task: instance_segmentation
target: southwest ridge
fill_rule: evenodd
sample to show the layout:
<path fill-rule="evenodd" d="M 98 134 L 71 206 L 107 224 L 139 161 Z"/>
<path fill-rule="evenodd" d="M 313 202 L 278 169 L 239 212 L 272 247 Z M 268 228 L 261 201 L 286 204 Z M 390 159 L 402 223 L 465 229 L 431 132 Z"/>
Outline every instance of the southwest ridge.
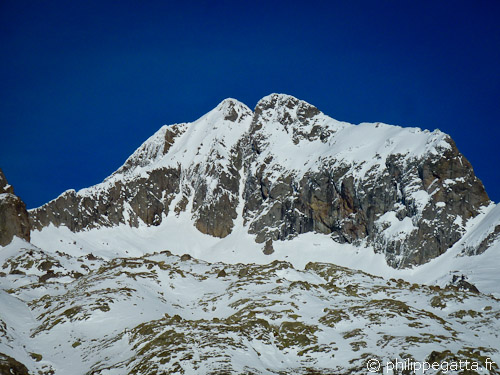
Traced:
<path fill-rule="evenodd" d="M 327 234 L 336 244 L 349 244 L 357 248 L 371 247 L 375 252 L 384 254 L 388 265 L 398 268 L 423 264 L 452 248 L 470 229 L 472 220 L 490 207 L 491 203 L 480 180 L 475 176 L 471 165 L 457 149 L 452 139 L 445 133 L 376 123 L 349 124 L 332 119 L 310 104 L 288 95 L 271 94 L 258 102 L 253 112 L 244 104 L 234 99 L 226 99 L 214 109 L 194 122 L 163 126 L 137 149 L 116 172 L 99 184 L 77 192 L 70 190 L 43 206 L 29 211 L 32 230 L 42 231 L 49 226 L 66 227 L 74 232 L 125 225 L 134 228 L 166 225 L 166 221 L 181 226 L 194 226 L 199 232 L 223 239 L 231 235 L 251 236 L 268 253 L 272 253 L 277 243 L 308 233 Z M 463 245 L 468 254 L 482 253 L 496 237 L 494 230 L 473 246 Z"/>

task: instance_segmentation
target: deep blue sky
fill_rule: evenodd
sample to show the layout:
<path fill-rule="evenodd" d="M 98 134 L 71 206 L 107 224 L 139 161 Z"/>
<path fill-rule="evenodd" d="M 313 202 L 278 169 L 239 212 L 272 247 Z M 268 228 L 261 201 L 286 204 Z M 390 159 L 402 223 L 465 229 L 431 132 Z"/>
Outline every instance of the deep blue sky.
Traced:
<path fill-rule="evenodd" d="M 169 1 L 3 1 L 0 5 L 0 167 L 29 208 L 39 206 L 70 188 L 78 189 L 98 183 L 118 168 L 139 145 L 162 125 L 195 120 L 227 97 L 237 98 L 253 108 L 260 98 L 272 92 L 288 93 L 313 104 L 331 117 L 354 123 L 369 121 L 442 130 L 452 136 L 460 150 L 471 162 L 493 201 L 500 202 L 500 130 L 500 1 L 443 2 L 405 1 L 239 2 L 186 2 L 185 6 Z"/>

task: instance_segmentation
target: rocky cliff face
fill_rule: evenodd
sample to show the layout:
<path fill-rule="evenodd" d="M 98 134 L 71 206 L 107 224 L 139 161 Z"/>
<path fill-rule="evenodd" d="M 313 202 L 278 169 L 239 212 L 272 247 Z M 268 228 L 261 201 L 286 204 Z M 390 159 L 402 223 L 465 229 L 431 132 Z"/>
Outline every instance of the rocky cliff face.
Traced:
<path fill-rule="evenodd" d="M 312 106 L 293 98 L 275 95 L 264 99 L 257 105 L 250 132 L 254 152 L 250 152 L 245 204 L 246 216 L 253 219 L 249 224 L 249 230 L 257 235 L 257 241 L 286 239 L 296 234 L 311 231 L 329 234 L 338 242 L 359 243 L 366 240 L 379 251 L 386 252 L 388 262 L 394 266 L 421 264 L 443 253 L 462 236 L 465 221 L 478 214 L 478 209 L 490 201 L 482 184 L 475 176 L 471 165 L 459 152 L 450 137 L 438 131 L 431 133 L 417 129 L 403 129 L 382 124 L 363 124 L 356 126 L 333 122 Z M 280 154 L 276 150 L 276 146 L 288 142 L 297 153 Z M 313 147 L 323 152 L 309 151 Z"/>
<path fill-rule="evenodd" d="M 212 111 L 193 123 L 164 126 L 140 147 L 121 168 L 99 185 L 76 192 L 68 191 L 49 203 L 30 212 L 31 227 L 38 230 L 50 224 L 67 226 L 73 231 L 123 224 L 131 225 L 160 225 L 167 216 L 189 215 L 198 230 L 216 237 L 225 237 L 233 231 L 235 225 L 243 225 L 267 253 L 272 252 L 272 241 L 289 239 L 299 234 L 313 231 L 330 235 L 334 241 L 373 246 L 376 251 L 385 253 L 388 263 L 395 268 L 424 263 L 446 251 L 464 235 L 466 222 L 477 215 L 482 207 L 490 203 L 482 184 L 475 176 L 471 165 L 460 153 L 449 136 L 439 131 L 431 132 L 376 123 L 355 125 L 337 121 L 325 115 L 313 106 L 290 96 L 274 94 L 260 100 L 253 112 L 243 104 L 228 98 Z"/>
<path fill-rule="evenodd" d="M 30 240 L 30 224 L 27 210 L 23 201 L 18 197 L 14 193 L 13 187 L 8 184 L 2 170 L 0 168 L 0 246 L 4 246 L 10 243 L 15 235 L 28 241 Z"/>

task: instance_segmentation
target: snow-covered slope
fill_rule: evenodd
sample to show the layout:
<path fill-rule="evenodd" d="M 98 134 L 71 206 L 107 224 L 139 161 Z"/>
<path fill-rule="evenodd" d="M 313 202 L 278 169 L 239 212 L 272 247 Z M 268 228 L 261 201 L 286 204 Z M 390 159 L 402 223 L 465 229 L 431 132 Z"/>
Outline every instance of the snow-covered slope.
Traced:
<path fill-rule="evenodd" d="M 106 259 L 95 255 L 71 255 L 63 252 L 49 253 L 21 240 L 17 239 L 0 252 L 0 264 L 4 273 L 0 278 L 0 299 L 2 310 L 0 325 L 0 352 L 21 362 L 33 373 L 78 374 L 304 374 L 365 373 L 368 360 L 378 360 L 382 366 L 389 361 L 411 358 L 415 361 L 473 361 L 485 369 L 489 360 L 500 364 L 498 349 L 500 302 L 493 297 L 453 288 L 430 287 L 394 279 L 388 280 L 327 263 L 309 263 L 301 270 L 286 262 L 275 261 L 266 265 L 209 263 L 185 256 L 180 257 L 164 251 L 138 257 Z M 496 366 L 477 373 L 495 374 L 500 369 Z"/>

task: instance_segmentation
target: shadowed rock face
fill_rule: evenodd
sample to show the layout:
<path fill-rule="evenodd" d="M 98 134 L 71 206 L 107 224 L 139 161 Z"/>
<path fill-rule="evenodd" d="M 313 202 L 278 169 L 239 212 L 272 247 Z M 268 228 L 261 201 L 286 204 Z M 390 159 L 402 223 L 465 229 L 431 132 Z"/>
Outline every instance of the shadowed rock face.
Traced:
<path fill-rule="evenodd" d="M 0 168 L 0 194 L 3 193 L 14 194 L 14 190 L 12 186 L 9 184 L 8 184 L 7 180 L 4 175 L 2 170 Z"/>
<path fill-rule="evenodd" d="M 259 165 L 259 155 L 267 148 L 266 123 L 269 117 L 278 115 L 278 123 L 284 127 L 295 143 L 320 139 L 326 141 L 330 138 L 331 129 L 311 125 L 320 111 L 306 103 L 273 97 L 269 100 L 258 104 L 250 131 L 254 152 L 250 157 L 250 165 L 257 163 L 256 167 L 247 169 L 255 172 L 247 177 L 245 191 L 245 210 L 249 223 L 249 231 L 256 234 L 256 242 L 264 242 L 269 238 L 276 240 L 288 239 L 298 234 L 313 231 L 331 235 L 336 242 L 359 244 L 365 241 L 381 252 L 385 252 L 388 263 L 394 267 L 405 267 L 415 264 L 421 264 L 443 253 L 462 237 L 464 221 L 477 215 L 479 208 L 489 203 L 489 199 L 480 180 L 475 176 L 471 165 L 459 152 L 451 138 L 445 137 L 446 145 L 439 154 L 429 153 L 420 158 L 409 158 L 401 154 L 387 156 L 381 168 L 368 169 L 361 177 L 352 166 L 340 163 L 334 158 L 324 160 L 319 170 L 307 172 L 299 178 L 293 171 L 280 170 L 279 164 L 272 165 L 272 156 Z M 406 236 L 390 235 L 384 231 L 389 224 L 380 220 L 386 213 L 392 213 L 398 224 L 406 219 L 414 228 Z"/>
<path fill-rule="evenodd" d="M 30 239 L 30 226 L 28 214 L 24 202 L 18 197 L 14 193 L 13 187 L 8 184 L 2 170 L 0 168 L 0 246 L 4 246 L 10 243 L 15 235 L 16 236 L 29 241 Z"/>
<path fill-rule="evenodd" d="M 474 176 L 472 168 L 450 140 L 453 149 L 439 158 L 419 160 L 411 164 L 403 165 L 396 155 L 387 161 L 385 173 L 369 175 L 357 182 L 342 168 L 330 167 L 316 173 L 308 173 L 300 179 L 294 179 L 294 175 L 282 175 L 275 186 L 267 186 L 266 169 L 259 170 L 256 176 L 247 180 L 248 185 L 246 191 L 250 192 L 245 208 L 258 218 L 250 222 L 250 232 L 256 234 L 257 242 L 263 242 L 268 238 L 280 240 L 289 238 L 297 234 L 312 231 L 329 234 L 338 242 L 358 244 L 365 239 L 378 250 L 386 253 L 388 261 L 394 266 L 421 264 L 443 253 L 462 236 L 462 221 L 477 215 L 479 208 L 490 201 L 480 181 Z M 416 229 L 402 241 L 386 237 L 383 232 L 384 224 L 378 224 L 376 219 L 388 212 L 394 212 L 397 219 L 414 218 Z M 417 204 L 408 185 L 431 194 L 429 201 L 419 215 Z M 445 184 L 449 176 L 460 181 L 451 186 Z M 429 181 L 429 174 L 433 179 L 433 185 Z"/>
<path fill-rule="evenodd" d="M 444 252 L 460 239 L 464 232 L 466 220 L 477 215 L 481 208 L 490 202 L 481 182 L 475 176 L 470 164 L 457 149 L 450 137 L 438 131 L 432 132 L 394 127 L 382 124 L 363 124 L 355 126 L 333 120 L 308 103 L 286 95 L 273 94 L 259 101 L 254 112 L 235 100 L 225 100 L 216 109 L 192 124 L 180 124 L 164 127 L 141 146 L 120 169 L 101 184 L 81 192 L 69 191 L 43 206 L 30 212 L 32 229 L 40 229 L 50 224 L 67 226 L 74 231 L 123 223 L 137 227 L 141 221 L 148 225 L 159 225 L 167 215 L 189 214 L 199 231 L 217 237 L 225 237 L 234 230 L 235 220 L 240 215 L 249 233 L 255 234 L 257 243 L 284 240 L 311 231 L 327 234 L 339 243 L 367 244 L 384 253 L 389 264 L 394 267 L 405 267 L 426 262 Z"/>
<path fill-rule="evenodd" d="M 13 375 L 29 375 L 28 370 L 25 365 L 17 361 L 13 358 L 2 353 L 0 353 L 0 374 Z"/>

